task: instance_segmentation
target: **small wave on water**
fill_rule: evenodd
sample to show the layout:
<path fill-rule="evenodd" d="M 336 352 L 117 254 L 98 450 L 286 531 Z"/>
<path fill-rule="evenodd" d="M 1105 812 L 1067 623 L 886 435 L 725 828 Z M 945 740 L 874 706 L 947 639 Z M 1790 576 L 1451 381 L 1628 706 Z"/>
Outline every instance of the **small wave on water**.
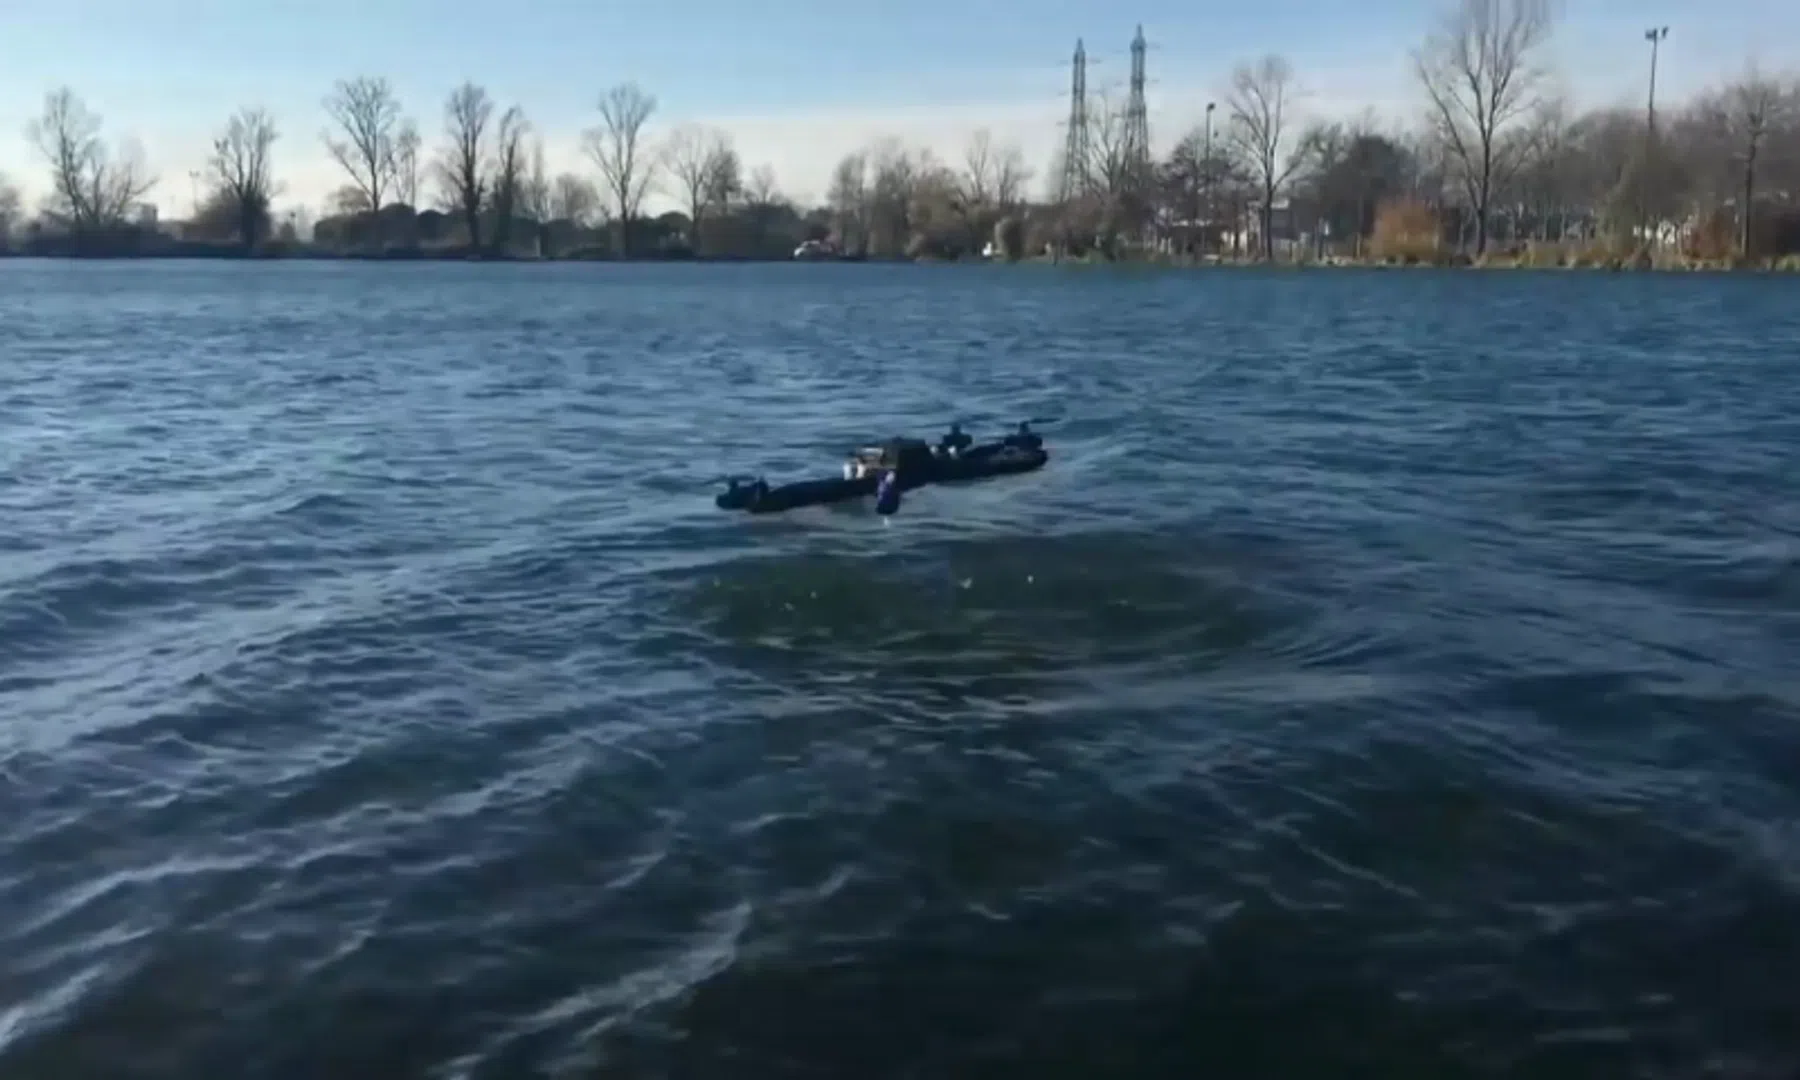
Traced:
<path fill-rule="evenodd" d="M 1795 338 L 1792 308 L 1751 282 L 1487 279 L 1476 304 L 1470 277 L 1091 275 L 798 268 L 164 266 L 0 269 L 0 324 L 16 329 L 21 355 L 0 405 L 0 1067 L 6 1080 L 82 1077 L 1192 1077 L 1718 1077 L 1787 1080 L 1800 1064 L 1800 685 L 1792 366 L 1697 307 L 1648 352 L 1613 331 L 1685 301 L 1628 290 L 1732 288 Z M 906 424 L 1059 412 L 1051 467 L 1026 478 L 922 491 L 891 521 L 854 506 L 754 520 L 716 512 L 697 473 L 827 469 L 851 434 L 843 402 L 875 398 Z M 1574 345 L 1531 338 L 1544 324 L 1587 336 Z M 1292 321 L 1246 322 L 1241 313 L 1288 307 Z"/>

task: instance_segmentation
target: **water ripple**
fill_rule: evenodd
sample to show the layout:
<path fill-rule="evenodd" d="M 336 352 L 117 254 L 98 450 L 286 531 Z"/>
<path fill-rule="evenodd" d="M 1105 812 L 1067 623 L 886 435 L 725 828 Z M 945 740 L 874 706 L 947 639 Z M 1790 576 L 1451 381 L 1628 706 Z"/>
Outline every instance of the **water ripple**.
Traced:
<path fill-rule="evenodd" d="M 1778 281 L 1580 276 L 1149 274 L 923 268 L 77 264 L 0 262 L 8 361 L 0 417 L 0 1065 L 7 1077 L 992 1076 L 1790 1076 L 1800 1005 L 1800 541 L 1795 306 Z M 958 419 L 981 429 L 1052 414 L 1054 466 L 1029 478 L 921 493 L 891 522 L 855 506 L 736 521 L 709 507 L 712 475 L 811 473 L 854 442 Z"/>

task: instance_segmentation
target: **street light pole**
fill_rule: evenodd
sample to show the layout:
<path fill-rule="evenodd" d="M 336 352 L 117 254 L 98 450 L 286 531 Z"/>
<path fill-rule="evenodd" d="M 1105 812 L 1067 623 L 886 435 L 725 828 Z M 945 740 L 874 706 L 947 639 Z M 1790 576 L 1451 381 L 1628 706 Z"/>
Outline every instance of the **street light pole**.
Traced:
<path fill-rule="evenodd" d="M 1651 49 L 1647 117 L 1647 129 L 1654 136 L 1655 126 L 1655 103 L 1656 81 L 1660 42 L 1668 37 L 1669 29 L 1666 25 L 1646 30 L 1644 36 L 1651 44 Z"/>
<path fill-rule="evenodd" d="M 1649 172 L 1648 181 L 1653 184 L 1658 173 L 1654 161 L 1657 150 L 1655 105 L 1656 81 L 1660 44 L 1668 35 L 1670 29 L 1666 26 L 1648 28 L 1643 35 L 1650 42 L 1651 50 L 1647 110 L 1646 141 L 1644 148 L 1645 167 Z M 1641 227 L 1650 237 L 1654 244 L 1660 237 L 1660 227 L 1651 230 L 1655 224 L 1649 200 L 1643 198 L 1643 193 L 1640 188 Z"/>
<path fill-rule="evenodd" d="M 1216 106 L 1216 102 L 1208 102 L 1205 108 L 1204 162 L 1205 226 L 1207 239 L 1206 246 L 1209 250 L 1211 246 L 1211 235 L 1215 227 L 1213 197 L 1213 178 L 1214 166 L 1212 150 L 1212 119 Z"/>

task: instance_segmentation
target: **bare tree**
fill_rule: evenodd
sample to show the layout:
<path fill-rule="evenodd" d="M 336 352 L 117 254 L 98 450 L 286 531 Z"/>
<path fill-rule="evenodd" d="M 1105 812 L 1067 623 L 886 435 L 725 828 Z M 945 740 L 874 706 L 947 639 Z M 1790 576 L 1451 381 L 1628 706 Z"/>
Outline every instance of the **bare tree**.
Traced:
<path fill-rule="evenodd" d="M 981 128 L 973 134 L 965 147 L 962 168 L 950 176 L 946 194 L 956 216 L 960 219 L 962 231 L 966 234 L 962 242 L 972 249 L 982 233 L 991 231 L 993 219 L 998 217 L 993 176 L 996 155 L 991 132 Z"/>
<path fill-rule="evenodd" d="M 759 253 L 768 251 L 773 224 L 787 205 L 787 201 L 781 194 L 773 167 L 764 163 L 754 168 L 741 186 L 741 213 L 749 227 L 751 241 Z"/>
<path fill-rule="evenodd" d="M 1205 201 L 1207 170 L 1207 141 L 1203 130 L 1195 128 L 1184 134 L 1170 150 L 1167 158 L 1160 167 L 1159 193 L 1168 215 L 1176 222 L 1196 222 L 1204 218 L 1206 213 Z"/>
<path fill-rule="evenodd" d="M 345 172 L 370 212 L 379 214 L 395 182 L 399 164 L 400 142 L 403 131 L 400 104 L 386 78 L 364 77 L 339 81 L 325 103 L 326 114 L 337 127 L 338 137 L 328 131 L 323 139 L 330 154 Z"/>
<path fill-rule="evenodd" d="M 1538 61 L 1555 28 L 1549 0 L 1460 0 L 1415 56 L 1415 69 L 1426 95 L 1436 135 L 1443 141 L 1460 177 L 1475 218 L 1475 254 L 1486 251 L 1491 203 L 1496 191 L 1510 181 L 1520 164 L 1526 144 L 1502 138 L 1514 123 L 1527 115 L 1537 102 L 1544 72 Z"/>
<path fill-rule="evenodd" d="M 846 252 L 866 253 L 869 245 L 872 214 L 868 154 L 857 152 L 842 158 L 834 170 L 827 201 L 833 216 L 841 247 Z"/>
<path fill-rule="evenodd" d="M 555 216 L 554 197 L 554 185 L 547 168 L 544 142 L 541 136 L 534 139 L 529 158 L 518 184 L 517 207 L 520 215 L 534 223 L 537 253 L 541 257 L 549 257 L 553 247 L 550 223 Z"/>
<path fill-rule="evenodd" d="M 584 225 L 593 219 L 600 200 L 599 195 L 590 182 L 576 174 L 566 172 L 557 175 L 551 185 L 549 212 L 552 220 L 568 221 L 578 225 Z"/>
<path fill-rule="evenodd" d="M 585 133 L 585 146 L 600 172 L 604 186 L 618 216 L 619 228 L 619 255 L 628 256 L 631 223 L 636 219 L 643 200 L 655 178 L 656 161 L 643 142 L 643 128 L 656 109 L 656 99 L 634 83 L 617 84 L 602 95 L 598 103 L 601 124 Z"/>
<path fill-rule="evenodd" d="M 898 139 L 886 138 L 875 143 L 870 150 L 869 202 L 871 215 L 871 231 L 880 254 L 892 256 L 903 254 L 920 244 L 935 216 L 941 217 L 952 197 L 952 176 L 927 147 L 908 147 Z"/>
<path fill-rule="evenodd" d="M 1575 128 L 1567 101 L 1559 97 L 1546 97 L 1534 110 L 1522 133 L 1526 148 L 1514 181 L 1517 199 L 1529 217 L 1531 235 L 1540 240 L 1561 239 L 1568 230 L 1568 218 L 1575 181 L 1576 149 Z"/>
<path fill-rule="evenodd" d="M 117 226 L 125 221 L 132 206 L 153 188 L 155 180 L 149 175 L 136 148 L 128 144 L 110 153 L 100 138 L 100 117 L 91 113 L 72 91 L 64 87 L 46 95 L 43 115 L 29 126 L 28 135 L 51 166 L 52 208 L 75 233 Z"/>
<path fill-rule="evenodd" d="M 991 162 L 991 179 L 994 203 L 1001 212 L 1011 212 L 1023 203 L 1025 190 L 1031 180 L 1031 169 L 1027 163 L 1022 150 L 1017 144 L 1007 143 L 996 149 Z"/>
<path fill-rule="evenodd" d="M 253 251 L 265 235 L 270 222 L 271 203 L 276 192 L 272 174 L 271 149 L 279 134 L 272 117 L 261 108 L 244 108 L 230 118 L 220 135 L 214 140 L 209 166 L 217 199 L 222 202 L 232 218 L 240 241 L 246 251 Z"/>
<path fill-rule="evenodd" d="M 1297 142 L 1297 152 L 1293 155 L 1299 162 L 1289 186 L 1290 214 L 1297 223 L 1302 212 L 1307 215 L 1316 254 L 1322 255 L 1328 234 L 1343 235 L 1338 223 L 1339 211 L 1345 202 L 1344 181 L 1353 138 L 1348 125 L 1340 121 L 1314 120 L 1301 129 Z"/>
<path fill-rule="evenodd" d="M 416 213 L 419 193 L 422 139 L 415 125 L 408 121 L 403 123 L 396 138 L 395 155 L 395 193 L 397 202 Z"/>
<path fill-rule="evenodd" d="M 1726 140 L 1726 152 L 1740 166 L 1739 183 L 1738 247 L 1741 255 L 1751 255 L 1754 243 L 1753 225 L 1761 158 L 1769 133 L 1778 127 L 1790 102 L 1785 88 L 1773 79 L 1753 69 L 1745 76 L 1728 86 L 1712 105 L 1717 127 Z"/>
<path fill-rule="evenodd" d="M 957 179 L 959 196 L 969 203 L 1004 212 L 1017 205 L 1029 180 L 1029 172 L 1021 150 L 1016 144 L 1008 143 L 996 145 L 990 131 L 983 129 L 974 133 L 965 150 L 963 167 Z"/>
<path fill-rule="evenodd" d="M 1239 168 L 1232 144 L 1225 138 L 1212 139 L 1203 127 L 1192 128 L 1177 141 L 1160 167 L 1156 187 L 1164 220 L 1178 244 L 1192 254 L 1211 254 L 1218 243 L 1224 239 L 1217 227 L 1221 198 L 1235 210 L 1246 170 Z M 1241 229 L 1233 232 L 1234 243 L 1241 237 Z M 1241 221 L 1241 214 L 1224 215 Z"/>
<path fill-rule="evenodd" d="M 985 235 L 991 236 L 991 223 L 997 216 L 990 206 L 971 207 L 962 200 L 955 169 L 945 166 L 927 153 L 918 157 L 911 201 L 911 233 L 907 248 L 912 254 L 940 257 L 955 257 L 979 251 Z"/>
<path fill-rule="evenodd" d="M 488 131 L 494 111 L 493 102 L 484 88 L 467 81 L 451 92 L 445 104 L 445 145 L 436 164 L 436 170 L 447 201 L 462 216 L 472 251 L 481 251 L 481 213 L 488 190 Z"/>
<path fill-rule="evenodd" d="M 1287 145 L 1290 108 L 1295 93 L 1293 71 L 1285 58 L 1269 54 L 1253 65 L 1242 65 L 1235 70 L 1225 104 L 1228 119 L 1224 138 L 1247 165 L 1258 190 L 1262 258 L 1273 258 L 1274 207 L 1276 200 L 1305 159 Z"/>
<path fill-rule="evenodd" d="M 16 226 L 21 214 L 21 198 L 19 190 L 4 174 L 0 174 L 0 251 L 8 250 Z"/>
<path fill-rule="evenodd" d="M 994 187 L 992 177 L 995 155 L 991 131 L 981 128 L 973 134 L 965 148 L 963 167 L 957 177 L 957 188 L 959 196 L 966 204 L 973 206 L 988 206 L 994 202 Z"/>
<path fill-rule="evenodd" d="M 879 140 L 868 152 L 868 189 L 869 231 L 873 253 L 888 256 L 900 255 L 906 250 L 917 231 L 919 199 L 924 179 L 938 167 L 929 152 L 908 147 L 896 138 Z"/>
<path fill-rule="evenodd" d="M 531 128 L 522 109 L 515 105 L 502 114 L 496 133 L 490 185 L 490 200 L 494 218 L 494 247 L 501 255 L 509 251 L 514 220 L 522 208 L 535 209 L 522 204 L 547 199 L 547 192 L 527 191 L 527 166 L 535 166 L 535 171 L 541 175 L 542 140 L 534 148 L 535 161 L 527 162 L 524 140 Z M 540 175 L 531 175 L 530 180 L 539 181 Z"/>
<path fill-rule="evenodd" d="M 745 192 L 746 182 L 743 175 L 741 158 L 735 148 L 727 146 L 726 151 L 713 161 L 707 185 L 707 196 L 710 207 L 715 214 L 722 214 L 728 211 L 734 200 L 738 199 Z"/>
<path fill-rule="evenodd" d="M 1085 178 L 1086 188 L 1064 204 L 1065 243 L 1083 245 L 1097 237 L 1105 251 L 1111 252 L 1121 232 L 1142 223 L 1148 208 L 1146 198 L 1151 177 L 1143 176 L 1132 153 L 1125 112 L 1113 95 L 1101 91 L 1090 104 L 1087 164 L 1080 174 Z"/>
<path fill-rule="evenodd" d="M 693 234 L 691 245 L 697 253 L 702 247 L 703 223 L 710 213 L 722 206 L 721 194 L 729 196 L 729 189 L 722 190 L 721 180 L 728 170 L 736 171 L 736 156 L 728 136 L 719 130 L 685 124 L 671 133 L 665 148 L 667 166 L 681 188 L 686 201 Z"/>
<path fill-rule="evenodd" d="M 1112 95 L 1101 90 L 1090 104 L 1088 139 L 1089 143 L 1089 159 L 1087 173 L 1094 192 L 1110 203 L 1122 195 L 1128 184 L 1128 166 L 1125 114 Z"/>
<path fill-rule="evenodd" d="M 547 168 L 544 143 L 541 136 L 534 139 L 526 169 L 520 182 L 517 200 L 519 213 L 542 224 L 553 218 L 554 185 Z"/>
<path fill-rule="evenodd" d="M 746 205 L 752 207 L 766 207 L 778 204 L 782 200 L 773 166 L 762 164 L 753 169 L 743 186 L 742 197 Z"/>
<path fill-rule="evenodd" d="M 973 134 L 965 148 L 962 168 L 948 177 L 950 198 L 971 240 L 991 231 L 999 217 L 1016 205 L 1027 176 L 1022 155 L 1015 144 L 996 145 L 990 132 L 983 128 Z"/>

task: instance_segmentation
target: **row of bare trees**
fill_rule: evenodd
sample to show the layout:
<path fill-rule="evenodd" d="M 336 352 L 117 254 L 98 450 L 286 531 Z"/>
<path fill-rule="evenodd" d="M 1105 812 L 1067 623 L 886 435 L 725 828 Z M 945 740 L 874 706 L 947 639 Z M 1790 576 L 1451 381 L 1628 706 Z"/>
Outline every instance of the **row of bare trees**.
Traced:
<path fill-rule="evenodd" d="M 1199 223 L 1239 245 L 1247 232 L 1263 257 L 1272 257 L 1280 234 L 1359 245 L 1383 200 L 1406 197 L 1440 209 L 1456 224 L 1458 242 L 1479 257 L 1497 235 L 1509 243 L 1611 233 L 1654 245 L 1723 212 L 1734 218 L 1737 249 L 1747 253 L 1758 212 L 1800 203 L 1800 79 L 1779 79 L 1753 71 L 1657 115 L 1625 107 L 1578 113 L 1554 92 L 1546 55 L 1556 27 L 1549 0 L 1457 0 L 1441 17 L 1412 58 L 1426 107 L 1423 123 L 1404 129 L 1367 116 L 1357 122 L 1306 122 L 1301 79 L 1285 59 L 1273 55 L 1235 68 L 1221 103 L 1219 124 L 1185 133 L 1161 162 L 1134 163 L 1123 158 L 1123 113 L 1102 101 L 1089 132 L 1090 154 L 1075 190 L 1058 193 L 1048 241 L 1111 244 L 1121 236 L 1167 239 L 1176 226 Z"/>
<path fill-rule="evenodd" d="M 1025 207 L 1031 173 L 1018 146 L 999 142 L 984 129 L 971 136 L 961 161 L 954 165 L 940 161 L 929 149 L 912 148 L 895 139 L 882 139 L 843 158 L 834 169 L 827 200 L 839 242 L 847 252 L 882 257 L 923 254 L 953 256 L 980 250 L 999 222 Z"/>
<path fill-rule="evenodd" d="M 442 143 L 432 152 L 385 77 L 342 79 L 325 102 L 324 147 L 348 180 L 331 198 L 330 212 L 342 216 L 368 216 L 378 227 L 389 209 L 418 210 L 422 181 L 430 179 L 440 206 L 459 217 L 472 250 L 507 249 L 514 221 L 588 220 L 600 216 L 620 223 L 621 244 L 631 234 L 623 225 L 641 216 L 643 202 L 665 169 L 680 182 L 695 223 L 735 199 L 777 201 L 772 173 L 763 168 L 746 178 L 727 134 L 700 127 L 677 128 L 662 145 L 652 145 L 645 128 L 656 108 L 655 98 L 630 82 L 610 88 L 598 101 L 599 123 L 584 134 L 583 148 L 597 170 L 596 183 L 572 172 L 551 177 L 546 172 L 544 149 L 520 106 L 500 109 L 485 89 L 469 81 L 453 89 L 445 103 Z M 110 146 L 101 137 L 101 122 L 69 88 L 47 94 L 43 114 L 29 126 L 29 135 L 50 168 L 51 194 L 43 208 L 44 221 L 72 235 L 99 236 L 125 228 L 157 182 L 134 142 Z M 279 134 L 274 119 L 261 108 L 245 108 L 228 119 L 214 142 L 206 170 L 208 193 L 194 214 L 206 232 L 229 232 L 250 248 L 268 236 L 272 202 L 279 193 L 271 156 Z M 0 237 L 10 233 L 20 212 L 18 189 L 0 177 Z"/>
<path fill-rule="evenodd" d="M 955 163 L 894 139 L 878 139 L 844 158 L 832 173 L 825 211 L 840 248 L 869 256 L 958 255 L 999 248 L 1248 245 L 1264 258 L 1297 241 L 1358 249 L 1382 203 L 1404 197 L 1441 211 L 1457 243 L 1479 256 L 1490 244 L 1614 234 L 1654 244 L 1724 215 L 1739 251 L 1750 252 L 1757 215 L 1800 203 L 1800 81 L 1753 72 L 1653 115 L 1624 107 L 1579 113 L 1555 94 L 1546 57 L 1556 29 L 1550 0 L 1448 0 L 1450 5 L 1412 55 L 1425 122 L 1400 128 L 1370 116 L 1351 122 L 1308 121 L 1302 75 L 1274 54 L 1236 68 L 1205 125 L 1183 134 L 1158 161 L 1134 155 L 1121 111 L 1103 99 L 1093 108 L 1087 160 L 1049 170 L 1050 199 L 1033 204 L 1026 192 L 1034 177 L 1018 146 L 980 131 Z M 326 101 L 325 147 L 348 181 L 332 200 L 332 214 L 366 221 L 359 235 L 380 245 L 390 212 L 412 216 L 424 197 L 453 218 L 471 251 L 509 251 L 521 222 L 542 232 L 551 223 L 612 227 L 617 252 L 628 254 L 649 193 L 658 190 L 680 202 L 684 242 L 696 251 L 768 247 L 778 224 L 802 220 L 766 166 L 747 170 L 726 131 L 692 123 L 655 136 L 656 98 L 632 82 L 604 91 L 581 145 L 593 172 L 547 175 L 544 146 L 520 106 L 501 107 L 481 86 L 467 81 L 447 95 L 437 145 L 429 147 L 386 79 L 361 77 L 340 81 Z M 122 226 L 155 182 L 135 144 L 103 141 L 99 121 L 70 90 L 52 92 L 29 132 L 51 171 L 45 218 L 70 232 L 102 234 Z M 268 112 L 249 107 L 228 118 L 211 150 L 208 197 L 196 217 L 252 248 L 270 234 L 277 126 Z M 0 177 L 0 237 L 20 218 L 18 192 Z"/>
<path fill-rule="evenodd" d="M 45 206 L 46 213 L 74 230 L 93 231 L 123 223 L 155 182 L 145 165 L 141 148 L 129 141 L 109 147 L 101 136 L 101 122 L 72 91 L 62 89 L 47 95 L 42 116 L 28 125 L 28 136 L 50 167 L 51 190 Z"/>
<path fill-rule="evenodd" d="M 1463 0 L 1451 8 L 1415 55 L 1416 72 L 1429 104 L 1427 134 L 1439 160 L 1439 181 L 1455 190 L 1472 218 L 1474 254 L 1486 251 L 1497 210 L 1506 210 L 1515 239 L 1521 219 L 1532 218 L 1539 228 L 1577 207 L 1608 229 L 1654 243 L 1670 223 L 1695 219 L 1735 204 L 1741 250 L 1750 249 L 1763 145 L 1772 134 L 1783 142 L 1782 198 L 1800 198 L 1800 91 L 1800 80 L 1778 80 L 1755 70 L 1676 109 L 1674 122 L 1658 127 L 1653 102 L 1640 117 L 1635 111 L 1607 110 L 1579 117 L 1550 91 L 1546 53 L 1555 30 L 1552 0 Z"/>
<path fill-rule="evenodd" d="M 130 139 L 110 146 L 102 136 L 101 121 L 70 89 L 62 88 L 47 94 L 41 116 L 28 125 L 28 136 L 49 166 L 50 192 L 42 208 L 42 217 L 63 231 L 86 237 L 105 237 L 127 228 L 155 182 L 140 147 Z M 276 129 L 267 114 L 259 110 L 244 110 L 230 118 L 212 145 L 206 166 L 210 184 L 233 210 L 235 226 L 252 238 L 266 225 L 275 188 L 270 163 Z M 18 189 L 0 177 L 0 247 L 16 230 L 23 214 Z"/>
<path fill-rule="evenodd" d="M 532 127 L 519 106 L 500 112 L 485 89 L 471 82 L 455 88 L 446 103 L 443 145 L 432 166 L 442 204 L 460 215 L 471 248 L 507 250 L 513 221 L 522 218 L 539 224 L 611 222 L 621 255 L 628 251 L 645 199 L 667 179 L 673 180 L 689 220 L 689 244 L 701 248 L 708 222 L 728 208 L 766 206 L 780 202 L 771 170 L 760 168 L 747 175 L 728 134 L 700 125 L 682 125 L 656 141 L 647 128 L 657 109 L 656 98 L 633 82 L 614 85 L 597 99 L 598 122 L 583 133 L 582 148 L 595 171 L 591 180 L 571 171 L 548 177 L 542 139 L 529 142 Z M 353 181 L 334 206 L 339 213 L 377 213 L 391 194 L 410 207 L 413 203 L 394 187 L 408 159 L 402 149 L 418 141 L 385 79 L 361 78 L 340 83 L 327 107 L 343 137 L 328 142 L 334 157 Z"/>

